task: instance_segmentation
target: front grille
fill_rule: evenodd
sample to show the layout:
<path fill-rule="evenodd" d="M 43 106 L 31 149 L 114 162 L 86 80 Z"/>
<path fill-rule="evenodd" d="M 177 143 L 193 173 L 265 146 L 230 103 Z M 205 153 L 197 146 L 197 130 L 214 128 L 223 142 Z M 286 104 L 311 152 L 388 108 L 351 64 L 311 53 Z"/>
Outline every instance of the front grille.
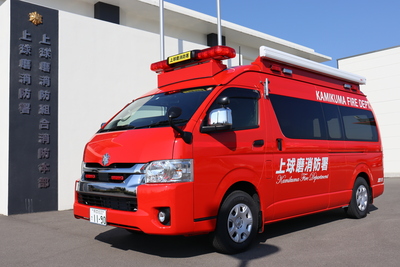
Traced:
<path fill-rule="evenodd" d="M 127 173 L 110 173 L 92 172 L 84 172 L 83 177 L 82 179 L 86 181 L 96 181 L 112 183 L 121 183 L 131 174 Z M 123 179 L 121 180 L 114 180 L 113 181 L 112 176 L 123 176 Z M 93 175 L 96 177 L 94 178 L 86 178 L 86 175 Z"/>
<path fill-rule="evenodd" d="M 137 209 L 137 201 L 136 199 L 128 198 L 114 197 L 97 195 L 79 193 L 78 196 L 78 202 L 81 204 L 92 206 L 96 206 L 100 207 L 109 208 L 117 210 L 128 211 L 136 211 Z"/>
<path fill-rule="evenodd" d="M 115 163 L 111 164 L 108 166 L 104 166 L 98 163 L 86 163 L 85 166 L 89 168 L 107 169 L 114 168 L 131 168 L 136 164 L 134 163 Z"/>

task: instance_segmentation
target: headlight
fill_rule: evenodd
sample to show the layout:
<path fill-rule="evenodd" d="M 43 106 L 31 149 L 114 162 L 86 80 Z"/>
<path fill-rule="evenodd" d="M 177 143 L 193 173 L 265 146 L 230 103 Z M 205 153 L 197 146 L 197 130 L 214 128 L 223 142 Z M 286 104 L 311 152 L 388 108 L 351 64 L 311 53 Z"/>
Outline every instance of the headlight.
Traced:
<path fill-rule="evenodd" d="M 146 183 L 165 183 L 188 182 L 193 182 L 193 171 L 192 173 L 193 159 L 183 159 L 181 160 L 168 160 L 154 161 L 149 163 L 145 168 L 145 177 Z"/>

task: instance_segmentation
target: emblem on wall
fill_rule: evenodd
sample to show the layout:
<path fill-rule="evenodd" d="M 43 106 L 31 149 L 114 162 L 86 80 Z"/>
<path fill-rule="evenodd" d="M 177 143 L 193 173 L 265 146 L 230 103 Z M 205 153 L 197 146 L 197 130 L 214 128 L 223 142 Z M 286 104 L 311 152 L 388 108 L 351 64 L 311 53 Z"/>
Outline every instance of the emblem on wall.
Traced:
<path fill-rule="evenodd" d="M 29 21 L 33 23 L 33 24 L 37 26 L 38 25 L 43 23 L 43 19 L 42 15 L 41 15 L 35 11 L 36 12 L 33 12 L 29 13 Z"/>
<path fill-rule="evenodd" d="M 108 165 L 110 157 L 111 156 L 107 153 L 103 155 L 102 162 L 103 166 L 104 166 Z"/>

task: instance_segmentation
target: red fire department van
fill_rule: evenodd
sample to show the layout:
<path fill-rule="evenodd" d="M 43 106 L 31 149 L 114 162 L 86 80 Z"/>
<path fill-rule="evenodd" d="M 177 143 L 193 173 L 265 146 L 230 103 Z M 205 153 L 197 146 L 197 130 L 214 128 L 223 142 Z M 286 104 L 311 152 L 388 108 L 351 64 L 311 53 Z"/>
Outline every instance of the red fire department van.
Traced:
<path fill-rule="evenodd" d="M 151 69 L 158 72 L 158 88 L 128 104 L 99 130 L 85 147 L 81 179 L 76 182 L 75 217 L 101 225 L 109 225 L 149 234 L 168 235 L 190 235 L 210 233 L 215 250 L 225 253 L 236 253 L 247 249 L 258 232 L 263 232 L 264 224 L 272 222 L 336 208 L 345 208 L 349 216 L 356 218 L 365 217 L 374 198 L 383 193 L 384 185 L 381 143 L 376 121 L 369 102 L 358 86 L 365 83 L 365 78 L 266 47 L 261 46 L 259 57 L 249 65 L 227 68 L 222 61 L 236 56 L 235 50 L 225 45 L 192 51 L 170 57 L 166 60 L 152 64 Z"/>

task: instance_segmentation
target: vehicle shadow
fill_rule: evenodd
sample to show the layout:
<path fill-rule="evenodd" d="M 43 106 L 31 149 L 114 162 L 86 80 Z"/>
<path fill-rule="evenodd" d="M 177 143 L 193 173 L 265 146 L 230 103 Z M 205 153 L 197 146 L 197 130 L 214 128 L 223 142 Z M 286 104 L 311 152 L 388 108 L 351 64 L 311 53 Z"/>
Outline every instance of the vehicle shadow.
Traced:
<path fill-rule="evenodd" d="M 266 242 L 268 239 L 289 234 L 311 228 L 341 220 L 347 219 L 352 220 L 347 215 L 345 209 L 340 208 L 327 211 L 304 216 L 282 221 L 277 222 L 265 225 L 264 233 L 258 235 L 258 242 Z M 378 208 L 371 204 L 369 208 L 369 213 L 370 213 L 378 209 Z"/>
<path fill-rule="evenodd" d="M 190 257 L 213 252 L 212 248 L 208 244 L 208 237 L 203 235 L 189 237 L 177 236 L 167 236 L 149 235 L 141 233 L 132 233 L 124 229 L 115 228 L 102 233 L 95 237 L 96 240 L 109 244 L 113 247 L 123 250 L 131 250 L 161 257 L 180 258 Z"/>
<path fill-rule="evenodd" d="M 94 239 L 109 244 L 114 248 L 125 250 L 130 250 L 161 257 L 172 258 L 187 258 L 212 253 L 216 253 L 211 244 L 209 235 L 201 235 L 188 237 L 180 236 L 166 236 L 150 235 L 139 233 L 132 233 L 124 229 L 114 228 L 99 234 Z M 265 225 L 265 232 L 258 235 L 254 245 L 247 251 L 234 255 L 229 255 L 241 261 L 241 266 L 246 266 L 249 261 L 259 258 L 265 257 L 279 252 L 282 248 L 266 243 L 268 239 L 293 233 L 299 231 L 325 224 L 331 223 L 339 220 L 348 219 L 343 209 L 337 209 L 328 211 Z M 375 206 L 371 205 L 370 212 L 378 209 Z"/>
<path fill-rule="evenodd" d="M 212 248 L 209 235 L 202 235 L 186 237 L 182 236 L 166 236 L 150 235 L 139 233 L 132 233 L 126 230 L 118 228 L 114 228 L 105 232 L 101 233 L 94 238 L 97 240 L 109 244 L 114 248 L 125 250 L 130 250 L 160 257 L 175 258 L 186 258 L 213 253 L 217 252 Z M 264 257 L 279 251 L 277 247 L 265 244 L 258 244 L 252 247 L 251 257 L 247 256 L 248 251 L 235 255 L 236 259 L 238 257 L 243 258 L 243 260 Z"/>

